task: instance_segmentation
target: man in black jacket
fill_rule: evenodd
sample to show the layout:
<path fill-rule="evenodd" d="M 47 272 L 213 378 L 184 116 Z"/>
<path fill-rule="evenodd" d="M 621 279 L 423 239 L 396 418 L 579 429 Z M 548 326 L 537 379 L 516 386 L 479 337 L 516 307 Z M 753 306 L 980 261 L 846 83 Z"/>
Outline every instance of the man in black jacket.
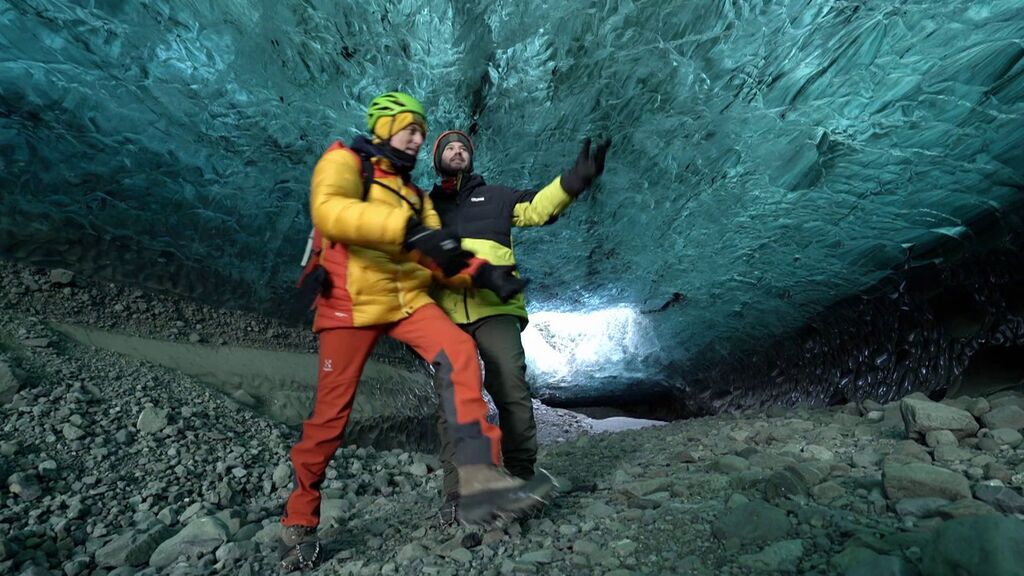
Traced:
<path fill-rule="evenodd" d="M 602 173 L 610 139 L 600 143 L 592 152 L 590 140 L 585 140 L 575 164 L 540 190 L 517 190 L 504 186 L 487 184 L 479 174 L 473 173 L 473 144 L 467 133 L 451 130 L 441 134 L 435 143 L 433 153 L 434 167 L 442 180 L 433 187 L 431 198 L 445 228 L 455 229 L 462 239 L 462 247 L 489 261 L 497 271 L 510 271 L 517 276 L 511 238 L 512 226 L 540 226 L 550 223 Z M 537 451 L 536 427 L 530 390 L 525 378 L 526 364 L 520 334 L 528 320 L 523 293 L 504 299 L 490 290 L 438 286 L 434 295 L 436 301 L 452 320 L 476 340 L 484 366 L 484 386 L 493 399 L 499 415 L 504 465 L 510 473 L 523 479 L 533 478 Z M 458 520 L 458 477 L 452 461 L 454 447 L 441 426 L 444 501 L 440 514 L 443 525 Z"/>

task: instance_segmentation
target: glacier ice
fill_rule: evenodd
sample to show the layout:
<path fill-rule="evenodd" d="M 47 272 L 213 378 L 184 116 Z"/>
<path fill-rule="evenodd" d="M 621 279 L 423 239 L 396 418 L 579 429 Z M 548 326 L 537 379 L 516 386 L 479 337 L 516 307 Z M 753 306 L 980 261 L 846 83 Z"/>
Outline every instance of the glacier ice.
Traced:
<path fill-rule="evenodd" d="M 421 97 L 429 109 L 432 135 L 452 126 L 473 130 L 478 150 L 476 165 L 490 180 L 518 187 L 543 184 L 568 165 L 583 135 L 610 134 L 615 140 L 604 180 L 552 227 L 516 233 L 518 253 L 537 310 L 624 307 L 646 310 L 666 354 L 683 360 L 712 345 L 741 346 L 794 327 L 831 303 L 864 289 L 896 268 L 944 257 L 943 246 L 975 242 L 978 224 L 1019 210 L 1024 170 L 1024 5 L 1017 0 L 882 1 L 826 0 L 702 0 L 694 2 L 485 0 L 480 2 L 200 0 L 125 2 L 117 0 L 3 0 L 0 14 L 0 253 L 21 260 L 131 278 L 139 283 L 253 307 L 268 307 L 292 282 L 309 225 L 305 200 L 311 167 L 329 141 L 357 134 L 366 101 L 381 90 L 404 89 Z M 416 181 L 430 183 L 429 162 L 421 162 Z"/>

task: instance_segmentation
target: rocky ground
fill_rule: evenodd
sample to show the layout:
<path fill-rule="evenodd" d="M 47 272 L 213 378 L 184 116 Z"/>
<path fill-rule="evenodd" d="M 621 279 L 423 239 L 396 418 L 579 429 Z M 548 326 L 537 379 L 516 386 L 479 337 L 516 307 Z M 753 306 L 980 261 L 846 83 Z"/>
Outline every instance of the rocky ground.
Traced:
<path fill-rule="evenodd" d="M 1024 394 L 1005 391 L 987 398 L 966 398 L 940 403 L 914 396 L 883 406 L 869 401 L 831 409 L 773 408 L 758 414 L 721 415 L 599 435 L 587 419 L 540 407 L 541 463 L 565 482 L 565 493 L 539 517 L 488 531 L 438 528 L 434 520 L 440 479 L 435 456 L 349 447 L 342 449 L 329 470 L 321 531 L 332 557 L 318 574 L 847 574 L 1024 574 L 1024 444 Z M 51 320 L 110 328 L 141 335 L 299 350 L 316 346 L 308 334 L 251 315 L 203 309 L 183 301 L 81 282 L 66 274 L 0 265 L 0 574 L 275 574 L 277 519 L 291 479 L 286 454 L 297 432 L 266 420 L 180 373 L 68 342 L 46 325 Z"/>

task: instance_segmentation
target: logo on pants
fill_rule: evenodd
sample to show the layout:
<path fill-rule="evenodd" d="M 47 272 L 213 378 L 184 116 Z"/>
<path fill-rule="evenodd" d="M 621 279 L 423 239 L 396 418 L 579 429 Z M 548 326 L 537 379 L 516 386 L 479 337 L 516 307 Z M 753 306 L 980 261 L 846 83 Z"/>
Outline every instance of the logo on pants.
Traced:
<path fill-rule="evenodd" d="M 333 370 L 333 364 L 331 359 L 325 359 L 324 362 L 323 367 L 323 371 L 328 372 L 334 371 Z"/>

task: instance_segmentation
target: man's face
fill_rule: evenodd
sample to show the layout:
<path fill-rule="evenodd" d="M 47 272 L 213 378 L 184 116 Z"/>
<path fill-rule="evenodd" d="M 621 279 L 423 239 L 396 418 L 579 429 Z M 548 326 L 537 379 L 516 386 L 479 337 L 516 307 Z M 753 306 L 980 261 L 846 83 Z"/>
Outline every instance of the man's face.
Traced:
<path fill-rule="evenodd" d="M 470 160 L 470 152 L 462 142 L 456 141 L 447 144 L 442 151 L 441 160 L 442 168 L 453 173 L 463 171 L 469 166 Z"/>
<path fill-rule="evenodd" d="M 425 139 L 425 135 L 421 127 L 417 124 L 410 124 L 410 125 L 393 135 L 389 141 L 390 145 L 394 148 L 402 151 L 414 156 L 416 156 Z"/>

